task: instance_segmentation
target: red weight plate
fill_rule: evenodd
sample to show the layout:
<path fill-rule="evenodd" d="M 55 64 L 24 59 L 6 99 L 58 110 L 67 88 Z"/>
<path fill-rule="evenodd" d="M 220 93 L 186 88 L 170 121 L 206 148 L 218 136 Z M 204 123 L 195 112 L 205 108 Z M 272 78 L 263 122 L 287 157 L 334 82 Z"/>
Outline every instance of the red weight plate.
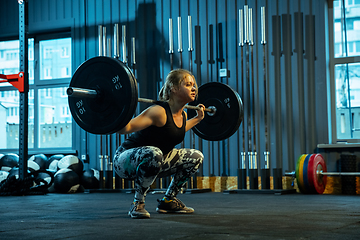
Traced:
<path fill-rule="evenodd" d="M 309 193 L 313 193 L 311 194 L 317 193 L 314 186 L 314 182 L 312 173 L 313 169 L 314 168 L 310 168 L 309 166 L 313 166 L 314 162 L 313 164 L 316 154 L 312 154 L 308 161 L 307 172 L 308 185 Z"/>
<path fill-rule="evenodd" d="M 308 175 L 310 184 L 313 184 L 315 192 L 321 194 L 324 192 L 326 185 L 327 177 L 326 175 L 322 175 L 321 172 L 326 172 L 327 170 L 325 162 L 321 154 L 316 154 L 311 162 L 309 162 L 308 169 Z"/>

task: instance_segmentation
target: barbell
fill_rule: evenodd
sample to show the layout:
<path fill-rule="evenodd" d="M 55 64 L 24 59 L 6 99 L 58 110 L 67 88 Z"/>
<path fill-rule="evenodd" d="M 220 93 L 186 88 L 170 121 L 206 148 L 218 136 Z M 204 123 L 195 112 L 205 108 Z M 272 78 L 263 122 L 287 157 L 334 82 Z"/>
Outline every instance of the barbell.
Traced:
<path fill-rule="evenodd" d="M 302 154 L 297 161 L 296 168 L 295 172 L 285 173 L 285 176 L 292 176 L 296 178 L 299 189 L 301 193 L 310 194 L 316 193 L 321 194 L 325 191 L 327 180 L 327 176 L 360 176 L 360 172 L 327 172 L 326 164 L 322 155 L 320 154 Z"/>
<path fill-rule="evenodd" d="M 90 89 L 81 88 L 77 88 L 69 87 L 67 90 L 67 95 L 71 97 L 83 97 L 94 98 L 101 97 L 101 93 L 99 91 Z M 150 99 L 142 98 L 138 98 L 138 102 L 141 102 L 148 103 L 156 104 L 160 101 Z M 208 107 L 210 108 L 205 108 L 204 111 L 209 113 L 210 114 L 215 114 L 216 112 L 216 108 L 213 106 Z M 201 108 L 196 106 L 188 105 L 183 106 L 187 109 L 198 110 L 202 109 Z"/>
<path fill-rule="evenodd" d="M 88 132 L 95 134 L 111 134 L 116 132 L 125 127 L 134 115 L 138 102 L 143 102 L 156 104 L 160 101 L 143 98 L 138 98 L 138 90 L 136 80 L 131 70 L 122 62 L 114 58 L 99 56 L 90 59 L 81 64 L 74 73 L 67 90 L 68 100 L 70 111 L 75 122 L 83 129 Z M 229 86 L 225 84 L 217 82 L 210 82 L 200 86 L 198 90 L 198 98 L 184 107 L 191 110 L 199 109 L 197 106 L 200 102 L 206 106 L 205 110 L 206 114 L 203 120 L 193 128 L 194 132 L 203 139 L 211 141 L 219 141 L 230 137 L 238 130 L 243 118 L 243 103 L 238 93 Z M 188 111 L 188 117 L 191 118 L 196 115 L 196 111 Z"/>

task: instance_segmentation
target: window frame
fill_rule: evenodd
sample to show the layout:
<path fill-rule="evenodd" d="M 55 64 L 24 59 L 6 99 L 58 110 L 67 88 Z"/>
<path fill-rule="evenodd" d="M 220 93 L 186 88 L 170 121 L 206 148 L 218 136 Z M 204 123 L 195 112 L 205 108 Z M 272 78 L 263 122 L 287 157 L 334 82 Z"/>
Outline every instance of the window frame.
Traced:
<path fill-rule="evenodd" d="M 329 142 L 333 144 L 342 143 L 360 143 L 360 139 L 354 138 L 346 139 L 338 138 L 337 134 L 337 130 L 336 109 L 336 87 L 335 70 L 335 66 L 341 64 L 345 64 L 360 63 L 360 56 L 335 57 L 335 43 L 334 30 L 335 32 L 334 25 L 334 0 L 328 0 L 328 27 L 329 49 L 329 90 L 328 97 L 329 105 L 328 103 L 329 115 Z M 344 6 L 348 6 L 346 1 L 346 5 Z"/>

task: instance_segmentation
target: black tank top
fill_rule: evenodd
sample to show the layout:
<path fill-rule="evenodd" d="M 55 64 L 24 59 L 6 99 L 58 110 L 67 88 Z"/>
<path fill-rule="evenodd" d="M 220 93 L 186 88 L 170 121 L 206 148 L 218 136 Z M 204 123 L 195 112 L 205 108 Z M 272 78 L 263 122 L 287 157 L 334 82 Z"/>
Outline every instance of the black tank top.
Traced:
<path fill-rule="evenodd" d="M 167 118 L 165 125 L 163 127 L 151 126 L 147 128 L 137 132 L 131 134 L 126 141 L 122 143 L 122 147 L 127 149 L 144 146 L 153 146 L 157 147 L 161 149 L 164 156 L 168 153 L 178 144 L 182 142 L 185 136 L 186 117 L 184 112 L 182 113 L 183 119 L 183 123 L 181 128 L 177 127 L 173 119 L 170 107 L 167 102 L 160 102 L 157 104 L 161 106 L 165 109 Z"/>

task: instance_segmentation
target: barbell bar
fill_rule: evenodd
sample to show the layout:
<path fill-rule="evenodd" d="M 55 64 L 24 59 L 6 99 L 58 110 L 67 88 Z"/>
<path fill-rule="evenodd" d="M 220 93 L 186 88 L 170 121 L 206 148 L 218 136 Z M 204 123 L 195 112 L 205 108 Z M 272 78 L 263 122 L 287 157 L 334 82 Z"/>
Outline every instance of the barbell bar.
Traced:
<path fill-rule="evenodd" d="M 317 174 L 325 175 L 330 176 L 360 176 L 360 172 L 326 172 L 318 171 Z"/>
<path fill-rule="evenodd" d="M 91 89 L 77 88 L 69 87 L 67 90 L 67 95 L 70 97 L 77 97 L 94 98 L 98 97 L 101 95 L 98 91 Z M 138 98 L 138 102 L 142 102 L 146 103 L 157 104 L 158 102 L 159 101 L 155 100 L 144 98 Z M 204 111 L 209 113 L 210 114 L 216 114 L 216 107 L 212 106 L 208 106 L 210 107 L 204 109 Z M 188 105 L 183 106 L 187 109 L 197 110 L 201 110 L 201 108 L 196 106 Z"/>
<path fill-rule="evenodd" d="M 335 176 L 360 176 L 360 172 L 324 172 L 321 170 L 320 170 L 315 173 L 318 175 Z M 285 176 L 297 177 L 294 175 L 296 175 L 295 171 L 291 172 L 287 172 L 286 171 Z"/>
<path fill-rule="evenodd" d="M 360 176 L 360 172 L 327 172 L 326 162 L 321 154 L 303 154 L 298 158 L 296 166 L 296 170 L 292 172 L 286 172 L 284 176 L 290 176 L 296 178 L 299 189 L 302 193 L 317 193 L 322 194 L 325 189 L 327 181 L 327 176 Z"/>
<path fill-rule="evenodd" d="M 160 104 L 160 101 L 142 98 L 138 98 L 137 82 L 132 72 L 127 65 L 117 59 L 103 56 L 99 56 L 90 59 L 81 64 L 77 69 L 73 75 L 67 90 L 69 107 L 73 118 L 78 125 L 87 132 L 95 134 L 111 134 L 116 132 L 125 127 L 134 115 L 138 102 L 144 102 Z M 198 110 L 197 104 L 201 103 L 208 107 L 205 110 L 207 113 L 202 121 L 193 128 L 194 133 L 205 140 L 214 141 L 219 141 L 230 137 L 237 131 L 243 119 L 243 104 L 239 94 L 228 85 L 218 82 L 210 82 L 200 86 L 198 90 L 198 98 L 184 107 Z M 197 113 L 194 111 L 188 111 L 188 117 L 191 118 Z"/>

